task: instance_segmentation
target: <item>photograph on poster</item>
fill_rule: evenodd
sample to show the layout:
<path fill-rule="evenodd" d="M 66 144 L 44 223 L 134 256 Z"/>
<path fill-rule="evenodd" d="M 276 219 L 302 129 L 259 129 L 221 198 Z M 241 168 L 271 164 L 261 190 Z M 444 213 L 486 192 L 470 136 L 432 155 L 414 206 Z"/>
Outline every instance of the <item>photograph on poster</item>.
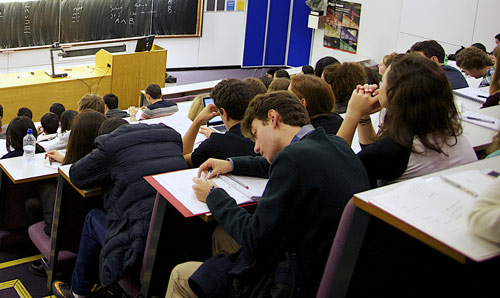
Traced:
<path fill-rule="evenodd" d="M 358 38 L 361 10 L 361 5 L 362 4 L 344 1 L 329 1 L 328 4 L 324 34 L 324 39 L 323 46 L 352 53 L 357 53 Z"/>

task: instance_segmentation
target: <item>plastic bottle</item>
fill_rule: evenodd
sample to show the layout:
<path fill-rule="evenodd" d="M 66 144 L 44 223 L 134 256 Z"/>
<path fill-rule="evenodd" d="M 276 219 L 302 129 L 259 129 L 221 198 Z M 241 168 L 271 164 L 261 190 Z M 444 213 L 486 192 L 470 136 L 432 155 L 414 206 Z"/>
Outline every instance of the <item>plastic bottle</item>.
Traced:
<path fill-rule="evenodd" d="M 23 147 L 24 153 L 23 155 L 27 164 L 32 165 L 34 164 L 35 160 L 35 153 L 36 139 L 33 134 L 33 132 L 31 128 L 29 128 L 26 135 L 23 139 Z"/>

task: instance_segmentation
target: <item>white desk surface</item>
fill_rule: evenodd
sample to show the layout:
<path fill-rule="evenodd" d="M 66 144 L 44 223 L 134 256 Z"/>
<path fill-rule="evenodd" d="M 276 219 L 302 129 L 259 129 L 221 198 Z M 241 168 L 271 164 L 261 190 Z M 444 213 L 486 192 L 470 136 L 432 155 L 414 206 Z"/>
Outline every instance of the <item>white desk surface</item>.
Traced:
<path fill-rule="evenodd" d="M 7 153 L 6 144 L 6 140 L 4 139 L 0 139 L 0 157 L 6 154 Z"/>
<path fill-rule="evenodd" d="M 20 183 L 43 179 L 54 177 L 57 177 L 58 170 L 57 169 L 60 164 L 55 162 L 51 166 L 48 159 L 44 159 L 46 153 L 38 153 L 36 157 L 34 165 L 27 165 L 23 156 L 4 159 L 0 160 L 0 166 L 2 169 L 10 178 L 14 183 Z"/>
<path fill-rule="evenodd" d="M 161 89 L 162 93 L 163 96 L 180 95 L 185 93 L 194 92 L 204 91 L 212 89 L 214 86 L 218 84 L 221 80 L 212 80 L 214 81 L 210 81 L 188 84 L 181 85 L 175 86 L 168 86 Z M 145 92 L 146 91 L 142 90 L 141 91 L 141 92 L 144 96 Z"/>
<path fill-rule="evenodd" d="M 178 103 L 179 111 L 174 114 L 170 116 L 163 117 L 144 120 L 132 122 L 130 122 L 130 118 L 123 118 L 133 124 L 143 123 L 148 124 L 164 123 L 164 124 L 173 128 L 183 136 L 185 135 L 192 123 L 192 122 L 187 116 L 192 100 L 191 101 Z M 207 138 L 202 134 L 198 133 L 198 134 L 195 140 L 195 148 L 203 141 Z"/>
<path fill-rule="evenodd" d="M 439 175 L 454 173 L 462 171 L 471 170 L 491 169 L 493 170 L 500 171 L 500 156 L 491 158 L 484 159 L 464 165 L 429 174 L 420 177 L 422 178 L 426 178 L 434 176 L 441 176 Z M 376 188 L 371 190 L 356 194 L 355 196 L 366 203 L 368 203 L 371 198 L 388 192 L 400 186 L 409 180 L 391 184 L 385 186 Z"/>

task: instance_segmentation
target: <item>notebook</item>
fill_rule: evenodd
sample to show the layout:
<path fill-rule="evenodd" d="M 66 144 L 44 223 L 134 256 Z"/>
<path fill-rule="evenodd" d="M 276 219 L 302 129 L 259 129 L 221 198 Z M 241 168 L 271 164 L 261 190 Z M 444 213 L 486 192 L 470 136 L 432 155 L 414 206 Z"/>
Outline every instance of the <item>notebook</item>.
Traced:
<path fill-rule="evenodd" d="M 206 203 L 200 202 L 196 197 L 192 188 L 193 183 L 192 179 L 197 176 L 198 168 L 183 170 L 145 177 L 148 182 L 164 197 L 173 205 L 186 217 L 209 213 L 210 211 Z M 238 205 L 255 202 L 261 197 L 267 184 L 268 179 L 244 176 L 229 175 L 221 175 L 216 178 L 211 179 L 218 187 L 222 188 L 235 200 Z"/>
<path fill-rule="evenodd" d="M 487 241 L 476 236 L 469 230 L 467 218 L 478 195 L 489 185 L 494 182 L 494 175 L 489 174 L 496 171 L 469 170 L 456 173 L 432 177 L 427 179 L 417 178 L 404 182 L 397 188 L 384 194 L 373 197 L 368 201 L 451 248 L 476 261 L 482 261 L 500 255 L 500 245 Z"/>
<path fill-rule="evenodd" d="M 457 95 L 468 99 L 477 102 L 484 104 L 489 94 L 483 91 L 470 87 L 465 87 L 467 88 L 456 89 L 452 91 Z"/>
<path fill-rule="evenodd" d="M 469 122 L 474 124 L 488 128 L 496 131 L 500 130 L 500 119 L 472 111 L 465 111 L 461 116 L 463 121 Z"/>

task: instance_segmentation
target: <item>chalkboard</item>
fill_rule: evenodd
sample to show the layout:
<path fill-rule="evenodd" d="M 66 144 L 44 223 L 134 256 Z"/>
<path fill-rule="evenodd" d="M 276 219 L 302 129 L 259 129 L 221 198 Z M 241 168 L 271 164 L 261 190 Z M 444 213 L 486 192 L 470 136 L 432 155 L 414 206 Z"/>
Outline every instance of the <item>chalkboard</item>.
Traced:
<path fill-rule="evenodd" d="M 60 0 L 39 0 L 41 1 L 11 2 L 6 2 L 0 3 L 0 48 L 14 48 L 50 44 L 58 40 L 59 25 L 59 21 Z"/>
<path fill-rule="evenodd" d="M 69 43 L 138 37 L 153 34 L 159 36 L 200 36 L 199 27 L 201 9 L 200 0 L 42 0 L 34 1 L 24 0 L 26 1 L 0 3 L 0 49 L 49 45 L 55 42 Z"/>

